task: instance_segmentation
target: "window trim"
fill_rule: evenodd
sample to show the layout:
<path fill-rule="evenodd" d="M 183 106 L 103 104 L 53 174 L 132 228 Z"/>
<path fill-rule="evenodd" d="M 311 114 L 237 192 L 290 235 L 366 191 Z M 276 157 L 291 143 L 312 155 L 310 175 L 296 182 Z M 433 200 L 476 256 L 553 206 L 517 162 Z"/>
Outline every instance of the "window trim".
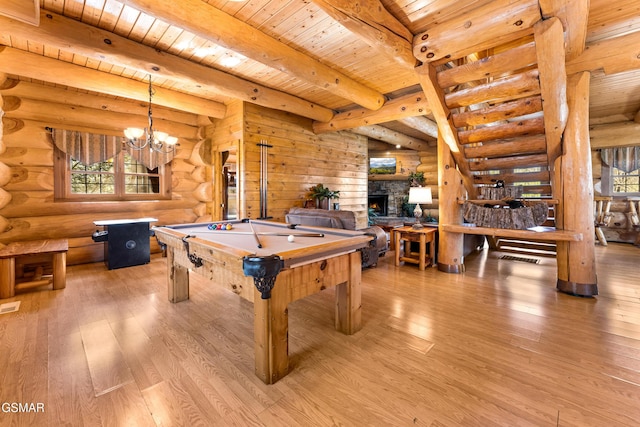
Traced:
<path fill-rule="evenodd" d="M 146 193 L 128 194 L 124 193 L 124 170 L 123 172 L 125 150 L 121 150 L 114 158 L 114 173 L 116 177 L 116 194 L 75 194 L 71 193 L 71 172 L 70 164 L 71 156 L 63 152 L 56 147 L 54 153 L 54 201 L 115 201 L 158 200 L 167 200 L 171 199 L 171 192 L 172 162 L 158 166 L 158 173 L 160 184 L 159 193 L 155 194 Z"/>

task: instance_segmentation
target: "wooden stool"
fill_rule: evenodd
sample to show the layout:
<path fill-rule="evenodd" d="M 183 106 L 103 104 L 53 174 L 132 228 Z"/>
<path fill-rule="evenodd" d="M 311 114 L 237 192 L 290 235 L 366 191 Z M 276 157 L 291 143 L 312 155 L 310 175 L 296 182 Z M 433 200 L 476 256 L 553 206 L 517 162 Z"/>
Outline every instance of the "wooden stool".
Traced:
<path fill-rule="evenodd" d="M 53 289 L 63 289 L 66 285 L 66 253 L 68 249 L 68 241 L 64 238 L 63 239 L 49 240 L 14 242 L 0 249 L 0 299 L 14 297 L 16 291 L 54 284 Z M 46 276 L 47 270 L 51 268 L 51 274 Z"/>

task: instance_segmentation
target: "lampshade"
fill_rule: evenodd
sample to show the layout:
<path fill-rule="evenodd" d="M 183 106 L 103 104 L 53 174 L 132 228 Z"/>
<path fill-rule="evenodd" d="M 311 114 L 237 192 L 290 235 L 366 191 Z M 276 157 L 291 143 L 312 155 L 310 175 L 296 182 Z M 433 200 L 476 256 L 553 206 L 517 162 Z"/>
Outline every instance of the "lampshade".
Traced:
<path fill-rule="evenodd" d="M 428 204 L 432 203 L 432 198 L 431 189 L 428 187 L 410 187 L 409 192 L 409 197 L 408 204 Z"/>

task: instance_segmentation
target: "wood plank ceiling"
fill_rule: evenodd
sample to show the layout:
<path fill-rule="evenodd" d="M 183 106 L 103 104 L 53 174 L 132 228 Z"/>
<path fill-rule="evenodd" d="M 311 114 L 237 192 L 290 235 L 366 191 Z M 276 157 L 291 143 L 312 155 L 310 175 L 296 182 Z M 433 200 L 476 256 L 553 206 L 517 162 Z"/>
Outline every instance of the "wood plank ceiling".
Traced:
<path fill-rule="evenodd" d="M 143 83 L 151 73 L 156 87 L 221 103 L 237 98 L 296 112 L 315 120 L 319 131 L 326 128 L 327 123 L 348 114 L 358 118 L 340 126 L 357 128 L 375 138 L 382 132 L 400 133 L 408 137 L 407 147 L 417 149 L 434 141 L 433 115 L 414 96 L 422 93 L 419 78 L 403 46 L 412 45 L 414 36 L 459 22 L 463 25 L 480 25 L 478 11 L 493 10 L 496 17 L 504 16 L 517 7 L 565 11 L 565 37 L 586 28 L 586 46 L 617 37 L 640 34 L 640 3 L 636 0 L 616 0 L 614 8 L 609 0 L 591 0 L 587 16 L 572 16 L 582 0 L 364 0 L 357 3 L 346 0 L 262 0 L 240 1 L 214 0 L 41 0 L 40 29 L 0 15 L 0 43 L 16 53 L 48 58 Z M 591 84 L 590 119 L 593 124 L 634 120 L 640 108 L 640 59 L 636 69 L 610 72 L 600 66 L 594 71 Z M 83 91 L 99 91 L 96 85 L 63 83 L 40 66 L 41 72 L 6 71 L 2 65 L 8 55 L 6 50 L 0 53 L 0 72 L 6 72 L 13 78 Z M 371 22 L 381 22 L 382 30 L 371 37 L 391 34 L 398 39 L 367 40 L 359 29 L 371 29 Z M 461 49 L 475 42 L 462 38 L 449 41 L 454 48 Z M 404 111 L 399 114 L 392 108 L 395 99 Z M 168 102 L 172 108 L 186 110 L 184 104 Z M 345 11 L 360 15 L 354 20 L 347 20 Z M 373 122 L 383 128 L 360 128 Z M 122 94 L 106 91 L 108 96 L 120 98 Z M 357 19 L 366 19 L 369 25 L 359 25 Z M 39 62 L 37 57 L 33 64 L 37 71 Z M 0 12 L 8 6 L 0 3 Z"/>

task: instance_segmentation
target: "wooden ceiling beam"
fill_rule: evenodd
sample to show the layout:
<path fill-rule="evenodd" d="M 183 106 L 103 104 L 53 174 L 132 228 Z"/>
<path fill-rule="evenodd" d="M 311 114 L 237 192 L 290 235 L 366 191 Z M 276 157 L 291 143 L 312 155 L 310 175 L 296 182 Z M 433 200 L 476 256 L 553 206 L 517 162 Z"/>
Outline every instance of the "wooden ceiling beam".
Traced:
<path fill-rule="evenodd" d="M 134 8 L 178 27 L 282 72 L 346 99 L 366 108 L 377 110 L 384 104 L 384 96 L 377 91 L 357 82 L 346 75 L 285 44 L 269 36 L 248 24 L 200 0 L 181 0 L 179 8 L 173 0 L 122 0 L 121 2 Z"/>
<path fill-rule="evenodd" d="M 568 61 L 566 65 L 567 73 L 569 75 L 585 71 L 591 71 L 599 69 L 603 69 L 605 74 L 609 75 L 627 71 L 640 69 L 640 31 L 625 35 L 588 44 L 584 52 L 573 60 Z"/>
<path fill-rule="evenodd" d="M 16 21 L 0 17 L 1 32 L 35 41 L 90 58 L 187 84 L 194 93 L 201 93 L 203 86 L 221 95 L 279 110 L 293 113 L 316 120 L 330 120 L 333 116 L 332 110 L 286 93 L 275 90 L 231 75 L 227 73 L 168 54 L 109 32 L 47 11 L 41 20 L 41 25 L 37 28 Z M 208 116 L 222 118 L 225 109 L 223 104 L 217 103 L 218 107 L 209 109 Z M 203 110 L 195 113 L 207 115 Z"/>
<path fill-rule="evenodd" d="M 406 126 L 430 136 L 437 139 L 438 134 L 438 130 L 437 123 L 423 116 L 416 116 L 414 117 L 408 117 L 399 119 L 398 121 Z"/>
<path fill-rule="evenodd" d="M 351 132 L 362 135 L 391 144 L 418 151 L 427 150 L 429 147 L 429 143 L 423 140 L 413 138 L 403 134 L 378 125 L 372 125 L 368 126 L 363 126 L 351 129 Z"/>
<path fill-rule="evenodd" d="M 378 124 L 405 118 L 430 114 L 431 111 L 423 91 L 412 93 L 387 101 L 383 107 L 376 111 L 369 110 L 364 108 L 351 110 L 336 114 L 330 121 L 315 121 L 313 124 L 313 129 L 316 134 L 341 130 L 350 129 L 361 126 Z"/>
<path fill-rule="evenodd" d="M 631 120 L 624 122 L 590 126 L 589 134 L 591 147 L 592 150 L 606 148 L 610 148 L 632 146 L 637 146 L 640 133 L 640 123 Z"/>
<path fill-rule="evenodd" d="M 4 46 L 0 46 L 0 71 L 30 78 L 111 95 L 148 102 L 149 94 L 148 83 L 141 82 L 84 67 L 35 54 Z M 156 87 L 153 103 L 159 105 L 184 111 L 216 117 L 223 117 L 226 108 L 223 104 L 183 93 Z"/>
<path fill-rule="evenodd" d="M 533 25 L 541 19 L 538 1 L 522 0 L 494 0 L 472 10 L 442 22 L 437 22 L 430 28 L 414 37 L 413 49 L 414 55 L 420 62 L 432 62 L 447 57 L 455 59 L 499 45 L 531 33 Z"/>
<path fill-rule="evenodd" d="M 405 67 L 413 69 L 417 64 L 417 60 L 413 55 L 412 48 L 413 34 L 394 16 L 389 12 L 379 0 L 363 0 L 356 2 L 349 0 L 312 0 L 330 16 L 350 31 L 358 36 L 371 46 L 379 48 L 380 52 Z"/>

